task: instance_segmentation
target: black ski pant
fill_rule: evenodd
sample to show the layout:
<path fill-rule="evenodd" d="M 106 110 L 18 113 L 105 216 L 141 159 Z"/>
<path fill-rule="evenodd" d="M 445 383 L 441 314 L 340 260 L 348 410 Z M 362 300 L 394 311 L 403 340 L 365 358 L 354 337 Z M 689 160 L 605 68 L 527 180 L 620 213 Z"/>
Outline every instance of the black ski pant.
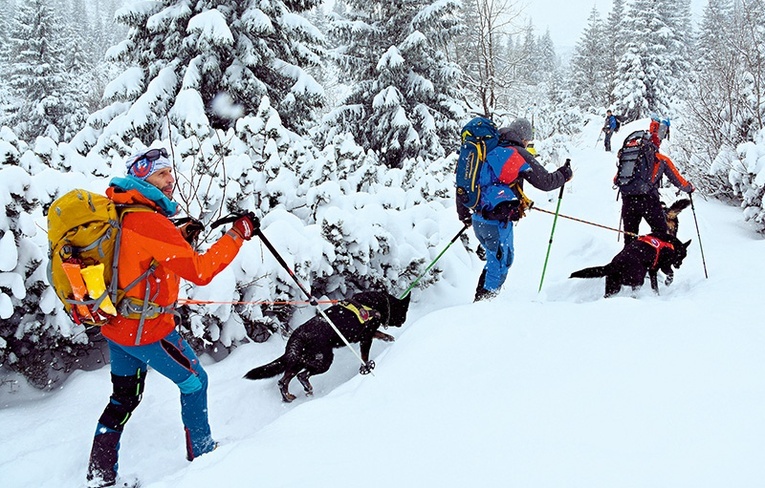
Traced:
<path fill-rule="evenodd" d="M 612 138 L 613 131 L 609 129 L 607 129 L 603 132 L 605 133 L 604 140 L 605 151 L 610 152 L 611 150 L 611 136 Z"/>
<path fill-rule="evenodd" d="M 649 225 L 652 233 L 668 233 L 668 229 L 665 212 L 661 204 L 659 196 L 654 194 L 646 194 L 644 195 L 623 195 L 622 218 L 625 233 L 625 246 L 634 240 L 639 233 L 640 223 L 643 217 Z"/>

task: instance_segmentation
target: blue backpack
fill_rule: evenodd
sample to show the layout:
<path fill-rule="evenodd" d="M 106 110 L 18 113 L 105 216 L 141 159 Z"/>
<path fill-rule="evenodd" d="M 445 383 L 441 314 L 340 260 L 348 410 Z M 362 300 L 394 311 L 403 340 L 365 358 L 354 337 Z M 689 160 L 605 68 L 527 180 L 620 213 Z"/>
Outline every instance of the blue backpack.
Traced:
<path fill-rule="evenodd" d="M 499 132 L 493 121 L 484 117 L 475 117 L 462 128 L 461 135 L 461 145 L 456 172 L 457 202 L 471 210 L 476 210 L 481 202 L 481 188 L 479 177 L 489 152 L 496 148 L 499 143 Z"/>

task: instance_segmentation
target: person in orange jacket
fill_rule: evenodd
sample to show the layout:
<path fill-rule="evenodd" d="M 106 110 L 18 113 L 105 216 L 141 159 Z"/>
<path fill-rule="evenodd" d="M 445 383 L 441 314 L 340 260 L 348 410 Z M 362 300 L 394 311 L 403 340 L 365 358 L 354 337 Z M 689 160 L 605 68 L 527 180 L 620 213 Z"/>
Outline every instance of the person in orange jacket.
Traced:
<path fill-rule="evenodd" d="M 623 205 L 621 214 L 625 233 L 625 246 L 637 238 L 641 221 L 644 217 L 649 225 L 652 233 L 668 234 L 669 230 L 667 224 L 665 211 L 661 203 L 659 189 L 662 179 L 666 175 L 670 182 L 679 189 L 687 193 L 693 192 L 695 188 L 689 181 L 684 178 L 669 157 L 659 153 L 657 149 L 654 155 L 654 163 L 650 175 L 650 180 L 638 185 L 642 191 L 628 193 L 622 192 Z"/>
<path fill-rule="evenodd" d="M 150 149 L 130 157 L 126 162 L 127 176 L 112 179 L 106 193 L 115 203 L 146 206 L 147 210 L 127 213 L 123 219 L 119 248 L 118 286 L 120 290 L 127 290 L 126 295 L 117 305 L 118 315 L 110 319 L 101 330 L 108 343 L 113 391 L 109 401 L 98 421 L 90 456 L 87 477 L 89 487 L 115 486 L 116 482 L 119 441 L 126 423 L 141 400 L 148 366 L 174 382 L 180 390 L 181 414 L 185 432 L 187 459 L 191 460 L 214 449 L 217 445 L 212 437 L 207 412 L 207 375 L 194 351 L 177 332 L 174 309 L 179 295 L 180 279 L 185 279 L 199 285 L 207 284 L 235 258 L 244 241 L 251 239 L 259 228 L 259 220 L 251 213 L 243 214 L 223 236 L 205 253 L 197 253 L 185 238 L 201 229 L 194 220 L 180 229 L 169 219 L 178 212 L 178 205 L 172 199 L 175 181 L 168 153 L 163 149 Z"/>

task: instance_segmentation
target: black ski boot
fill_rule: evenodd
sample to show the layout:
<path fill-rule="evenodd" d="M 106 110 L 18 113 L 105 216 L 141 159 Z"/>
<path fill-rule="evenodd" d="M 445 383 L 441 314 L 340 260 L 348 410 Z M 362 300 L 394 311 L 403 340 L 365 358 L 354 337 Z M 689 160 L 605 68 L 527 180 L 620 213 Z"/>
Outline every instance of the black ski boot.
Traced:
<path fill-rule="evenodd" d="M 479 278 L 475 294 L 474 301 L 475 302 L 486 300 L 489 300 L 497 296 L 498 293 L 486 290 L 484 286 L 486 274 L 486 270 L 484 269 L 481 274 Z"/>
<path fill-rule="evenodd" d="M 111 487 L 116 485 L 117 469 L 118 448 L 121 432 L 107 432 L 97 434 L 94 438 L 93 444 L 90 456 L 87 478 L 87 488 L 93 488 Z"/>

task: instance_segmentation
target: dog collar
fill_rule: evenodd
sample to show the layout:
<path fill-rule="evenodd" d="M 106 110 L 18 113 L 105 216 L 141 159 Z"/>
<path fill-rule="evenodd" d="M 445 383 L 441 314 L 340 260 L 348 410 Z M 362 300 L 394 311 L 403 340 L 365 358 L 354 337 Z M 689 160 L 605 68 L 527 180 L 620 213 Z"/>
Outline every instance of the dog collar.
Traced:
<path fill-rule="evenodd" d="M 658 264 L 660 253 L 663 248 L 667 248 L 674 251 L 674 246 L 667 242 L 661 240 L 653 236 L 649 235 L 639 236 L 637 239 L 640 241 L 650 245 L 656 250 L 656 254 L 652 268 L 656 268 Z"/>

